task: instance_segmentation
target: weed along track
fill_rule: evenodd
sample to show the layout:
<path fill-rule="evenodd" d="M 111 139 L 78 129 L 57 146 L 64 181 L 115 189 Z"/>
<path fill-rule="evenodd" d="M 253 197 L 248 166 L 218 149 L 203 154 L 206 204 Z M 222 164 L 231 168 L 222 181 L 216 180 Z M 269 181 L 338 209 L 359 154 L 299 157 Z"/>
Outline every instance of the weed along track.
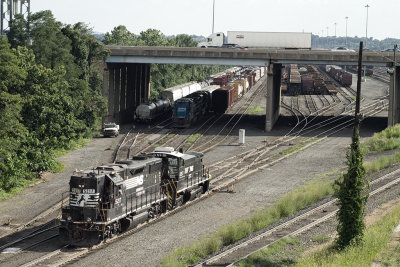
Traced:
<path fill-rule="evenodd" d="M 279 223 L 271 228 L 261 232 L 231 246 L 227 249 L 194 266 L 232 266 L 256 252 L 265 249 L 269 246 L 285 238 L 297 236 L 318 225 L 323 223 L 336 216 L 338 209 L 336 205 L 337 199 L 334 199 L 320 204 L 316 207 L 296 216 L 285 222 Z M 400 180 L 398 177 L 400 170 L 396 170 L 392 172 L 375 179 L 371 183 L 371 190 L 369 194 L 370 198 L 379 197 L 379 194 L 399 184 Z"/>

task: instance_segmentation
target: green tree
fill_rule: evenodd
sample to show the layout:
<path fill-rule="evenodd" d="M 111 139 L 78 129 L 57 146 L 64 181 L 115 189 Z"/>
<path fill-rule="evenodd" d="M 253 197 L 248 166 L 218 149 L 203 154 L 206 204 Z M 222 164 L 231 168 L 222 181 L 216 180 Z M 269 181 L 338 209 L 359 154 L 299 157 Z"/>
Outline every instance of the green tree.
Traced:
<path fill-rule="evenodd" d="M 81 70 L 81 74 L 80 79 L 88 80 L 91 74 L 93 64 L 99 61 L 103 61 L 109 55 L 103 44 L 97 41 L 91 33 L 91 30 L 87 26 L 82 23 L 77 23 L 74 25 L 67 25 L 62 28 L 62 33 L 70 39 L 72 48 L 71 53 L 74 57 L 75 64 L 79 66 Z"/>
<path fill-rule="evenodd" d="M 62 23 L 55 20 L 55 19 L 51 11 L 42 11 L 32 14 L 30 17 L 30 35 L 32 40 L 32 44 L 31 48 L 33 49 L 37 63 L 41 64 L 46 67 L 53 69 L 57 67 L 64 66 L 66 70 L 67 78 L 72 78 L 79 77 L 81 71 L 78 66 L 74 62 L 74 56 L 70 53 L 72 49 L 71 42 L 69 38 L 62 33 Z"/>
<path fill-rule="evenodd" d="M 197 46 L 197 42 L 190 36 L 186 34 L 180 34 L 176 36 L 172 41 L 173 46 L 180 47 L 195 47 Z"/>
<path fill-rule="evenodd" d="M 104 44 L 109 45 L 134 46 L 135 42 L 135 35 L 129 31 L 128 31 L 126 27 L 122 25 L 116 27 L 110 32 L 112 33 L 106 33 L 105 35 Z"/>
<path fill-rule="evenodd" d="M 149 29 L 145 31 L 142 31 L 136 39 L 134 45 L 139 46 L 166 46 L 171 45 L 171 44 L 170 40 L 164 37 L 162 33 L 158 30 L 154 29 Z"/>
<path fill-rule="evenodd" d="M 348 169 L 346 174 L 344 174 L 341 181 L 336 181 L 336 185 L 338 185 L 338 189 L 336 193 L 339 207 L 338 216 L 339 223 L 337 228 L 338 234 L 337 244 L 340 249 L 342 249 L 352 244 L 359 244 L 362 240 L 365 227 L 364 220 L 365 207 L 368 197 L 368 183 L 365 179 L 365 170 L 363 166 L 363 156 L 360 148 L 359 135 L 359 131 L 357 126 L 355 126 L 353 132 L 351 148 L 350 152 L 347 156 L 348 164 Z"/>
<path fill-rule="evenodd" d="M 7 35 L 9 42 L 13 48 L 17 48 L 19 46 L 28 46 L 30 41 L 29 26 L 29 21 L 25 20 L 24 16 L 20 14 L 16 14 L 13 19 L 11 24 L 10 29 L 7 33 Z"/>
<path fill-rule="evenodd" d="M 10 48 L 10 45 L 7 40 L 4 36 L 0 36 L 0 91 L 8 92 L 13 94 L 20 91 L 20 89 L 24 84 L 24 80 L 27 74 L 24 70 L 19 67 L 19 61 L 17 57 Z"/>
<path fill-rule="evenodd" d="M 19 16 L 13 21 L 8 37 L 13 45 L 13 49 L 5 37 L 0 36 L 0 125 L 4 126 L 0 128 L 0 191 L 9 191 L 13 188 L 22 184 L 36 173 L 51 169 L 54 165 L 53 150 L 59 148 L 67 148 L 71 141 L 83 137 L 90 137 L 106 109 L 106 100 L 101 96 L 102 62 L 107 55 L 107 49 L 92 36 L 90 31 L 84 24 L 64 25 L 54 19 L 50 11 L 42 11 L 29 16 L 29 23 Z"/>

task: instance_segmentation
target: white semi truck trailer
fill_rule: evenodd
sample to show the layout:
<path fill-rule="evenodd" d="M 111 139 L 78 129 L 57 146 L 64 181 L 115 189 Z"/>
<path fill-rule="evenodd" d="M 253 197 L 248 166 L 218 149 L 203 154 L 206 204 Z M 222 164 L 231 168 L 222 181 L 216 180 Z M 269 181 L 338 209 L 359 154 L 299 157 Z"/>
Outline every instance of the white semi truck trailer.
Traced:
<path fill-rule="evenodd" d="M 214 33 L 207 38 L 207 42 L 202 42 L 198 44 L 198 47 L 205 48 L 209 48 L 213 47 L 216 48 L 223 47 L 227 45 L 237 45 L 246 48 L 260 48 L 283 49 L 311 49 L 311 33 L 295 32 L 260 32 L 238 31 L 228 31 L 226 36 L 221 32 Z"/>

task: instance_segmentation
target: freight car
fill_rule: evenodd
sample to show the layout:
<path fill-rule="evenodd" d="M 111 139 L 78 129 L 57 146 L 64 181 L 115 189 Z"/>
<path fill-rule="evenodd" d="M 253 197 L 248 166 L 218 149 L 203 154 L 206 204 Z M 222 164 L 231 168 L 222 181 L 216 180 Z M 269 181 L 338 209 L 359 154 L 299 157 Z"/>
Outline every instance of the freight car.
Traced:
<path fill-rule="evenodd" d="M 326 70 L 332 78 L 333 78 L 343 86 L 351 86 L 352 84 L 352 74 L 347 72 L 343 70 L 339 67 L 335 66 L 328 66 L 330 65 L 326 66 Z"/>
<path fill-rule="evenodd" d="M 224 86 L 219 89 L 215 90 L 212 95 L 212 104 L 213 108 L 216 113 L 224 113 L 227 109 L 231 107 L 232 104 L 236 101 L 235 94 L 235 88 L 231 86 Z"/>
<path fill-rule="evenodd" d="M 302 92 L 305 94 L 314 94 L 314 79 L 307 75 L 301 75 L 301 82 Z"/>
<path fill-rule="evenodd" d="M 149 122 L 153 120 L 162 115 L 170 113 L 172 108 L 169 99 L 159 99 L 155 100 L 140 104 L 136 109 L 135 116 L 135 120 L 138 121 L 142 121 Z"/>
<path fill-rule="evenodd" d="M 292 95 L 296 95 L 300 94 L 301 90 L 301 77 L 299 72 L 297 69 L 293 69 L 291 68 L 289 79 L 289 93 Z"/>
<path fill-rule="evenodd" d="M 177 100 L 190 94 L 201 89 L 202 88 L 202 84 L 197 82 L 191 82 L 165 89 L 160 92 L 160 97 L 165 99 L 169 99 L 170 103 L 172 104 Z"/>
<path fill-rule="evenodd" d="M 209 176 L 203 164 L 203 154 L 196 152 L 179 153 L 172 148 L 160 147 L 152 153 L 128 160 L 101 166 L 91 170 L 83 171 L 75 171 L 70 180 L 69 203 L 63 206 L 59 229 L 60 238 L 63 243 L 78 246 L 91 246 L 148 220 L 197 197 L 209 189 Z"/>
<path fill-rule="evenodd" d="M 372 76 L 373 74 L 373 66 L 367 66 L 364 68 L 362 68 L 361 73 L 362 76 L 364 76 L 364 69 L 365 71 L 365 76 Z M 358 73 L 358 66 L 348 66 L 347 69 L 352 72 L 354 73 Z"/>

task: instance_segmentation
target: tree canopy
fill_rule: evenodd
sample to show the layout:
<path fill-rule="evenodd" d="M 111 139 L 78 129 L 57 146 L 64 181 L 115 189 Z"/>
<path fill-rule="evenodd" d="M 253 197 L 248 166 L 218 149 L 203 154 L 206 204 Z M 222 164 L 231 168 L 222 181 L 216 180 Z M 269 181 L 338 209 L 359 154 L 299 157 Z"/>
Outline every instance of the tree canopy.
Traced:
<path fill-rule="evenodd" d="M 212 66 L 190 65 L 158 64 L 152 64 L 151 69 L 151 97 L 156 98 L 161 90 L 173 86 L 191 81 L 203 81 L 209 75 L 226 69 L 226 66 Z M 163 46 L 186 47 L 193 47 L 197 46 L 197 42 L 190 36 L 186 34 L 180 34 L 176 36 L 168 37 L 163 34 L 158 30 L 154 29 L 150 29 L 141 32 L 137 35 L 130 32 L 125 26 L 121 25 L 116 27 L 109 33 L 105 34 L 104 44 L 109 45 L 145 46 Z"/>
<path fill-rule="evenodd" d="M 26 20 L 21 16 L 16 16 L 11 25 L 7 38 L 0 36 L 0 122 L 1 126 L 0 131 L 0 192 L 11 190 L 39 172 L 51 170 L 55 164 L 53 153 L 54 149 L 67 148 L 71 141 L 91 136 L 106 109 L 106 102 L 101 95 L 102 62 L 108 53 L 103 44 L 97 41 L 91 34 L 91 30 L 85 24 L 65 25 L 55 20 L 50 11 L 42 11 L 31 15 Z"/>

